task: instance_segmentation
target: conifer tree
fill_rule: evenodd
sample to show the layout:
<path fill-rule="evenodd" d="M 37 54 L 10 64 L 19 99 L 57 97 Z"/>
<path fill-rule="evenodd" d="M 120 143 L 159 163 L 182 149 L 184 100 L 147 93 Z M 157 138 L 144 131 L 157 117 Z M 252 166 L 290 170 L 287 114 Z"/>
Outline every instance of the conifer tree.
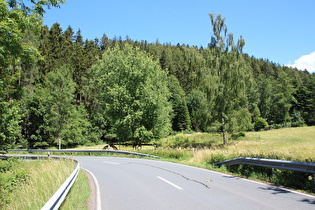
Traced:
<path fill-rule="evenodd" d="M 174 75 L 170 75 L 168 79 L 168 86 L 171 93 L 172 94 L 170 100 L 172 104 L 173 111 L 172 124 L 172 129 L 175 131 L 179 131 L 190 130 L 190 125 L 191 123 L 186 100 L 185 93 L 181 86 L 180 85 L 177 79 Z"/>
<path fill-rule="evenodd" d="M 295 102 L 295 99 L 293 95 L 295 91 L 290 81 L 290 79 L 285 72 L 281 71 L 277 71 L 278 76 L 277 79 L 274 84 L 273 87 L 273 93 L 271 99 L 272 100 L 271 107 L 271 114 L 273 122 L 273 123 L 278 124 L 284 124 L 284 126 L 290 126 L 291 118 L 290 114 L 290 110 L 292 105 L 292 102 Z"/>

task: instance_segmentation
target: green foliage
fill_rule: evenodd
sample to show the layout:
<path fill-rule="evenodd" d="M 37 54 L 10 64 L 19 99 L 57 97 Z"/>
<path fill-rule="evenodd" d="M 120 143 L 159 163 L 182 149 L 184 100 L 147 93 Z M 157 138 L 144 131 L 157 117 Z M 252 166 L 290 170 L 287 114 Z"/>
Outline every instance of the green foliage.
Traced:
<path fill-rule="evenodd" d="M 29 110 L 25 119 L 25 126 L 27 130 L 25 132 L 26 137 L 29 138 L 29 147 L 33 148 L 40 147 L 46 147 L 55 145 L 57 144 L 61 149 L 61 145 L 69 147 L 92 142 L 97 143 L 99 136 L 88 119 L 87 111 L 83 105 L 77 105 L 73 103 L 73 99 L 75 88 L 75 84 L 72 80 L 72 73 L 65 67 L 49 72 L 43 86 L 38 86 L 26 101 L 27 110 Z"/>
<path fill-rule="evenodd" d="M 293 120 L 299 122 L 298 124 L 301 124 L 303 119 L 307 125 L 315 125 L 315 79 L 314 74 L 310 76 L 309 75 L 304 83 L 304 84 L 297 88 L 297 91 L 296 91 L 294 96 L 296 100 L 293 104 L 294 109 L 293 114 Z M 296 114 L 302 115 L 300 116 L 296 116 Z"/>
<path fill-rule="evenodd" d="M 0 207 L 1 209 L 7 204 L 11 201 L 10 200 L 9 194 L 13 191 L 18 188 L 20 183 L 26 183 L 28 175 L 23 171 L 19 170 L 15 170 L 16 168 L 17 162 L 15 158 L 9 158 L 7 159 L 0 159 L 0 188 Z"/>
<path fill-rule="evenodd" d="M 219 143 L 220 139 L 219 135 L 215 134 L 203 133 L 197 133 L 187 134 L 179 133 L 173 136 L 168 136 L 168 137 L 155 142 L 157 144 L 157 148 L 168 149 L 172 148 L 173 149 L 193 149 L 191 150 L 200 149 L 209 149 L 213 146 Z"/>
<path fill-rule="evenodd" d="M 264 129 L 268 127 L 268 124 L 266 120 L 261 117 L 261 114 L 259 108 L 256 106 L 254 109 L 252 116 L 253 121 L 254 125 L 254 130 L 257 131 Z"/>
<path fill-rule="evenodd" d="M 254 127 L 255 131 L 258 131 L 264 129 L 268 127 L 268 124 L 266 120 L 261 117 L 257 117 L 256 119 L 255 117 L 254 123 Z"/>
<path fill-rule="evenodd" d="M 296 189 L 302 189 L 307 191 L 313 193 L 315 192 L 315 188 L 314 175 L 305 173 L 292 171 L 278 169 L 274 169 L 276 170 L 273 170 L 273 174 L 270 178 L 272 182 L 279 186 L 288 186 L 292 187 Z"/>
<path fill-rule="evenodd" d="M 0 100 L 0 150 L 6 150 L 14 148 L 14 146 L 17 140 L 21 133 L 21 128 L 19 124 L 21 120 L 22 115 L 18 106 L 18 104 L 16 101 L 4 102 L 6 101 L 1 102 Z"/>
<path fill-rule="evenodd" d="M 34 64 L 39 57 L 39 54 L 35 46 L 33 46 L 30 39 L 25 39 L 29 33 L 38 33 L 40 26 L 40 20 L 37 14 L 28 14 L 24 12 L 21 6 L 15 6 L 14 8 L 10 8 L 8 2 L 1 0 L 0 4 L 0 75 L 1 91 L 3 95 L 0 100 L 3 101 L 8 101 L 12 99 L 20 99 L 21 91 L 20 83 L 21 81 L 21 65 L 27 66 Z"/>
<path fill-rule="evenodd" d="M 211 114 L 211 123 L 220 122 L 221 126 L 220 131 L 222 132 L 224 144 L 228 143 L 226 133 L 232 133 L 244 129 L 251 122 L 248 108 L 247 88 L 250 84 L 251 79 L 251 70 L 246 63 L 242 54 L 242 49 L 245 43 L 241 36 L 235 45 L 232 34 L 228 34 L 227 27 L 225 24 L 225 19 L 218 15 L 210 14 L 213 32 L 214 35 L 211 38 L 210 48 L 208 49 L 207 58 L 208 67 L 206 68 L 200 69 L 200 73 L 197 73 L 197 81 L 202 81 L 200 90 L 206 92 L 208 106 L 209 106 L 208 110 L 214 110 Z M 240 118 L 241 114 L 244 117 Z"/>
<path fill-rule="evenodd" d="M 298 127 L 305 126 L 305 122 L 302 116 L 300 111 L 293 110 L 292 117 L 292 127 Z"/>
<path fill-rule="evenodd" d="M 32 4 L 30 8 L 29 4 L 25 4 L 24 1 L 20 0 L 7 0 L 8 3 L 10 7 L 15 8 L 15 7 L 19 7 L 27 14 L 31 13 L 33 14 L 37 14 L 41 16 L 45 13 L 45 9 L 44 8 L 45 6 L 49 8 L 54 7 L 59 7 L 60 5 L 61 4 L 66 2 L 63 0 L 31 0 L 31 2 Z"/>
<path fill-rule="evenodd" d="M 95 73 L 95 86 L 98 93 L 99 110 L 103 110 L 102 115 L 108 118 L 111 126 L 111 131 L 116 134 L 119 141 L 132 141 L 136 143 L 147 142 L 151 139 L 156 138 L 160 138 L 166 135 L 170 132 L 170 117 L 169 115 L 171 107 L 169 101 L 170 93 L 167 87 L 167 78 L 165 72 L 161 71 L 159 65 L 139 49 L 126 44 L 122 50 L 118 45 L 104 52 L 103 57 L 92 69 Z"/>
<path fill-rule="evenodd" d="M 285 72 L 279 71 L 278 74 L 277 82 L 275 86 L 273 94 L 271 98 L 271 113 L 270 113 L 273 119 L 271 120 L 276 124 L 283 124 L 291 122 L 290 109 L 295 99 L 293 95 L 295 91 L 292 84 L 291 85 L 290 80 L 289 78 Z"/>
<path fill-rule="evenodd" d="M 207 99 L 206 94 L 201 91 L 195 89 L 191 91 L 191 92 L 187 97 L 187 105 L 190 113 L 192 125 L 194 130 L 197 131 L 207 131 L 208 129 L 209 121 L 211 118 L 211 114 L 209 109 L 208 111 L 209 105 L 207 102 Z"/>
<path fill-rule="evenodd" d="M 16 63 L 20 59 L 25 62 L 30 62 L 34 59 L 29 59 L 38 56 L 36 48 L 28 43 L 24 43 L 21 41 L 27 30 L 31 30 L 35 31 L 38 30 L 39 24 L 40 23 L 39 18 L 36 14 L 31 14 L 29 15 L 24 12 L 21 6 L 16 6 L 10 10 L 8 3 L 4 0 L 0 0 L 0 14 L 1 12 L 0 22 L 0 69 L 5 68 L 12 64 Z"/>
<path fill-rule="evenodd" d="M 162 157 L 171 161 L 176 161 L 174 162 L 180 161 L 184 161 L 191 158 L 193 155 L 193 151 L 189 149 L 175 148 L 165 148 L 161 149 L 151 150 L 146 150 L 145 153 L 147 154 L 154 155 L 160 157 Z M 140 152 L 144 152 L 143 150 Z"/>
<path fill-rule="evenodd" d="M 292 188 L 305 190 L 311 193 L 314 193 L 315 182 L 312 179 L 312 175 L 307 173 L 298 172 L 286 170 L 266 168 L 257 166 L 245 165 L 242 164 L 238 165 L 225 167 L 227 171 L 242 177 L 261 180 L 264 181 L 273 183 L 277 186 L 283 186 Z"/>
<path fill-rule="evenodd" d="M 59 150 L 61 147 L 61 143 L 64 136 L 62 131 L 68 126 L 68 122 L 74 110 L 73 104 L 71 104 L 75 86 L 74 82 L 72 81 L 70 72 L 65 68 L 61 68 L 49 73 L 46 78 L 43 88 L 39 89 L 39 93 L 43 100 L 43 108 L 45 113 L 44 118 L 45 125 L 44 130 L 49 134 L 50 138 L 50 146 L 53 142 L 57 142 L 59 146 Z"/>
<path fill-rule="evenodd" d="M 0 160 L 0 173 L 4 173 L 11 170 L 13 166 L 16 161 L 16 159 L 14 158 L 3 158 L 1 159 Z"/>
<path fill-rule="evenodd" d="M 32 1 L 33 9 L 27 7 L 23 2 L 13 0 L 7 1 L 1 0 L 0 3 L 0 56 L 0 117 L 0 148 L 6 150 L 12 148 L 16 142 L 17 138 L 21 135 L 21 128 L 19 124 L 21 118 L 19 103 L 12 99 L 20 99 L 22 93 L 21 82 L 22 81 L 21 77 L 23 68 L 34 64 L 39 58 L 39 54 L 37 48 L 33 44 L 31 39 L 26 39 L 32 32 L 35 37 L 38 33 L 42 23 L 40 17 L 43 13 L 43 6 L 58 6 L 61 1 L 50 0 L 36 2 Z"/>
<path fill-rule="evenodd" d="M 171 130 L 178 131 L 191 130 L 208 132 L 221 131 L 225 144 L 229 135 L 234 136 L 241 131 L 247 130 L 284 127 L 310 125 L 315 125 L 315 74 L 279 65 L 269 61 L 248 56 L 242 52 L 245 42 L 241 36 L 235 43 L 233 34 L 229 33 L 224 18 L 220 15 L 210 14 L 213 34 L 209 46 L 205 48 L 185 45 L 143 41 L 135 41 L 127 37 L 124 41 L 121 37 L 110 39 L 105 35 L 99 40 L 84 40 L 80 30 L 75 33 L 70 26 L 64 31 L 57 22 L 50 28 L 42 25 L 42 17 L 46 8 L 58 7 L 65 1 L 61 0 L 33 0 L 27 3 L 20 0 L 0 0 L 0 128 L 1 148 L 6 149 L 17 147 L 43 148 L 57 145 L 59 140 L 63 146 L 72 147 L 77 145 L 98 143 L 99 139 L 113 141 L 124 141 L 145 142 L 167 135 Z M 103 53 L 103 58 L 95 65 Z M 107 136 L 116 136 L 109 140 Z"/>
<path fill-rule="evenodd" d="M 99 143 L 99 135 L 88 119 L 88 115 L 86 110 L 83 105 L 76 106 L 72 105 L 73 110 L 72 108 L 71 114 L 64 128 L 61 132 L 60 136 L 61 136 L 63 141 L 64 141 L 63 145 L 67 147 L 74 147 L 80 145 L 91 144 L 95 144 Z"/>
<path fill-rule="evenodd" d="M 189 130 L 190 128 L 191 121 L 190 120 L 190 116 L 188 110 L 185 94 L 184 90 L 183 90 L 175 76 L 171 75 L 168 79 L 168 87 L 172 95 L 171 96 L 170 100 L 172 104 L 173 112 L 172 124 L 172 128 L 174 131 L 178 131 Z"/>

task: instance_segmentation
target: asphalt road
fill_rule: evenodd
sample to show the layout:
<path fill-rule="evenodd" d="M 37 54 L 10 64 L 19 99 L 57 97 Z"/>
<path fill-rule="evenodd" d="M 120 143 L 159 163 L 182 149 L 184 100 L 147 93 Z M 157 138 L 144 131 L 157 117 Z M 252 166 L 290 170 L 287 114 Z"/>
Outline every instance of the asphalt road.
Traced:
<path fill-rule="evenodd" d="M 165 210 L 169 209 L 176 210 L 227 209 L 240 209 L 244 210 L 249 209 L 304 209 L 315 209 L 315 197 L 281 188 L 228 175 L 207 170 L 183 165 L 160 161 L 142 159 L 103 157 L 74 157 L 81 162 L 81 167 L 92 173 L 97 181 L 99 189 L 100 209 L 119 210 L 130 210 L 134 209 L 141 210 L 145 209 L 150 210 L 158 209 Z"/>

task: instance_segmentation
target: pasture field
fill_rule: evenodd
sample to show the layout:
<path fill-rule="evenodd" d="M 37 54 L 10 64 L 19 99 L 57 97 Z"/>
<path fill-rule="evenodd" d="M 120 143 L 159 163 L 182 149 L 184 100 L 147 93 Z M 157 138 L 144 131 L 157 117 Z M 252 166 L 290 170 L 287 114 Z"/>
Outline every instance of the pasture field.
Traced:
<path fill-rule="evenodd" d="M 137 152 L 145 153 L 159 156 L 168 159 L 176 159 L 180 162 L 184 162 L 197 163 L 201 162 L 212 163 L 237 157 L 251 157 L 275 159 L 305 162 L 315 162 L 315 126 L 308 127 L 286 128 L 255 132 L 246 132 L 245 135 L 235 140 L 230 140 L 228 145 L 222 145 L 222 136 L 218 133 L 195 133 L 187 134 L 181 133 L 150 143 L 156 143 L 158 147 L 146 146 L 136 149 Z M 102 150 L 105 144 L 99 145 L 76 148 L 77 149 L 81 149 Z M 135 151 L 135 149 L 129 146 L 117 145 L 119 150 Z"/>
<path fill-rule="evenodd" d="M 194 156 L 191 161 L 207 161 L 211 160 L 213 156 L 220 156 L 225 159 L 229 159 L 237 157 L 250 157 L 265 158 L 296 161 L 307 162 L 315 162 L 315 126 L 310 127 L 290 128 L 285 128 L 273 130 L 256 132 L 247 132 L 244 137 L 242 137 L 238 140 L 234 141 L 230 144 L 226 146 L 215 146 L 211 148 L 206 148 L 195 151 Z"/>

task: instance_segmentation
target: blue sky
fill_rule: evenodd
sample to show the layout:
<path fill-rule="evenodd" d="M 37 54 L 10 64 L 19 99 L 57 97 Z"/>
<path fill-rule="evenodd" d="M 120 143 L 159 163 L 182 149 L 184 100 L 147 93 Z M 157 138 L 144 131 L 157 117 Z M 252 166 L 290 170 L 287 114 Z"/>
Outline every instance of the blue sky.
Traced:
<path fill-rule="evenodd" d="M 55 8 L 48 10 L 44 17 L 44 24 L 50 26 L 56 22 L 60 23 L 64 31 L 69 25 L 76 31 L 80 28 L 83 37 L 88 39 L 101 38 L 104 33 L 111 39 L 115 36 L 125 38 L 127 34 L 132 40 L 146 40 L 153 43 L 158 39 L 160 43 L 183 44 L 202 46 L 206 47 L 212 34 L 209 13 L 221 14 L 225 19 L 230 33 L 234 34 L 236 40 L 241 34 L 246 42 L 244 52 L 257 58 L 264 58 L 279 64 L 296 66 L 301 69 L 307 68 L 309 72 L 315 72 L 315 0 L 266 0 L 260 1 L 256 0 L 196 0 L 192 1 L 184 0 L 122 0 L 118 1 L 100 0 L 66 0 L 67 4 L 61 5 L 60 9 Z"/>

